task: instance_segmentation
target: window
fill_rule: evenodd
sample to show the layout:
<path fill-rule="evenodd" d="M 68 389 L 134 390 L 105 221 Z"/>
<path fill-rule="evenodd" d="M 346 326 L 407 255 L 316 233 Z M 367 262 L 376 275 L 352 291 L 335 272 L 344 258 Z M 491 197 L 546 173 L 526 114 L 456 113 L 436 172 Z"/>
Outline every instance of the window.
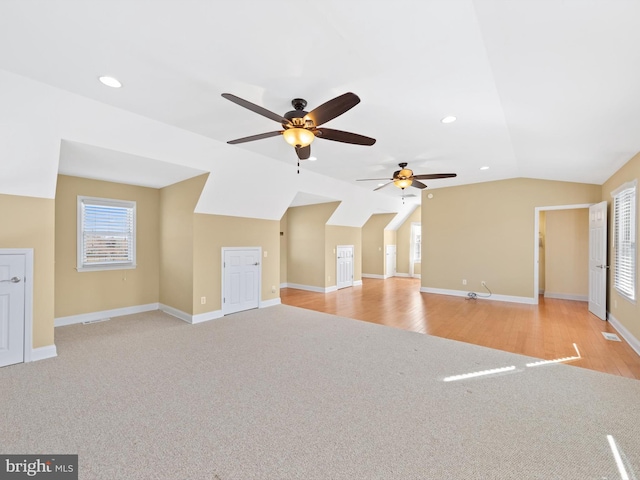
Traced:
<path fill-rule="evenodd" d="M 77 271 L 86 271 L 135 268 L 135 247 L 136 203 L 132 201 L 126 201 L 78 196 L 78 246 Z"/>
<path fill-rule="evenodd" d="M 636 181 L 625 184 L 612 193 L 613 199 L 614 249 L 614 286 L 619 293 L 631 300 L 635 300 L 636 243 Z"/>

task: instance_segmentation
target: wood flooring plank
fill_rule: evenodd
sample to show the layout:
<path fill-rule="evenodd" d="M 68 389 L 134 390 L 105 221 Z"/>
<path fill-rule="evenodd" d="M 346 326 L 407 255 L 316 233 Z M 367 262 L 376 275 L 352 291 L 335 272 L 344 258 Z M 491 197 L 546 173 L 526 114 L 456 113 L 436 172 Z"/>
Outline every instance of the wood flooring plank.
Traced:
<path fill-rule="evenodd" d="M 601 332 L 617 333 L 611 325 L 589 313 L 586 302 L 539 298 L 539 305 L 525 305 L 481 299 L 470 300 L 462 297 L 421 293 L 419 279 L 393 277 L 387 280 L 363 278 L 363 285 L 324 294 L 288 288 L 281 289 L 281 302 L 285 304 L 422 333 L 466 342 L 547 360 L 575 356 L 574 343 L 578 345 L 582 358 L 568 364 L 640 380 L 640 357 L 625 341 L 615 342 L 604 339 Z"/>

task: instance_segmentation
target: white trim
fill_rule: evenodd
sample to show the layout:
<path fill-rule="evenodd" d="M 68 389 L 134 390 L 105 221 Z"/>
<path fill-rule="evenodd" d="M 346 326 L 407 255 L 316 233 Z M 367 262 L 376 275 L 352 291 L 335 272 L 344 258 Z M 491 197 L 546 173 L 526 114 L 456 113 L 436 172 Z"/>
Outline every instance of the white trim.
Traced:
<path fill-rule="evenodd" d="M 222 311 L 218 310 L 192 315 L 180 310 L 173 307 L 163 304 L 159 304 L 159 310 L 163 312 L 173 316 L 187 323 L 192 324 L 196 324 L 223 317 Z"/>
<path fill-rule="evenodd" d="M 37 361 L 57 357 L 57 350 L 55 344 L 54 344 L 42 347 L 35 348 L 31 350 L 31 357 L 30 361 Z"/>
<path fill-rule="evenodd" d="M 406 273 L 398 272 L 396 272 L 395 276 L 398 277 L 403 277 L 412 278 L 410 274 Z"/>
<path fill-rule="evenodd" d="M 353 282 L 353 286 L 362 286 L 363 284 L 362 280 L 358 280 Z"/>
<path fill-rule="evenodd" d="M 382 279 L 389 278 L 384 275 L 374 274 L 368 274 L 362 273 L 361 276 L 363 278 L 367 278 Z"/>
<path fill-rule="evenodd" d="M 337 290 L 337 286 L 332 286 L 324 288 L 325 287 L 320 287 L 300 284 L 288 283 L 286 288 L 290 288 L 321 293 L 326 293 Z"/>
<path fill-rule="evenodd" d="M 563 210 L 589 208 L 596 203 L 589 203 L 587 204 L 579 204 L 534 207 L 534 228 L 533 232 L 534 242 L 534 256 L 533 271 L 534 275 L 533 288 L 533 304 L 538 305 L 539 275 L 539 254 L 540 244 L 539 231 L 540 227 L 539 223 L 540 211 Z M 521 297 L 525 299 L 529 297 Z"/>
<path fill-rule="evenodd" d="M 28 362 L 32 361 L 33 342 L 33 296 L 34 274 L 34 248 L 14 248 L 8 249 L 1 248 L 0 255 L 25 255 L 24 306 L 24 329 L 23 362 Z"/>
<path fill-rule="evenodd" d="M 264 301 L 260 300 L 259 308 L 265 308 L 281 304 L 281 300 L 279 296 L 276 298 Z"/>
<path fill-rule="evenodd" d="M 640 356 L 640 340 L 635 337 L 625 326 L 610 313 L 608 313 L 608 320 L 611 325 L 627 342 L 636 353 Z"/>
<path fill-rule="evenodd" d="M 588 302 L 588 295 L 583 295 L 567 294 L 559 293 L 545 292 L 544 295 L 545 298 L 556 299 L 570 300 L 577 301 L 581 301 Z"/>
<path fill-rule="evenodd" d="M 101 311 L 56 318 L 54 321 L 54 327 L 64 326 L 86 322 L 101 320 L 107 318 L 116 317 L 151 311 L 159 309 L 159 303 L 152 303 L 150 304 L 133 306 Z"/>
<path fill-rule="evenodd" d="M 630 181 L 623 184 L 618 187 L 609 194 L 612 198 L 614 197 L 623 191 L 629 188 L 633 188 L 637 187 L 637 179 L 632 180 L 634 181 Z"/>
<path fill-rule="evenodd" d="M 224 317 L 222 310 L 214 310 L 216 311 L 204 312 L 206 313 L 192 315 L 190 321 L 187 323 L 196 324 L 201 323 L 212 320 Z"/>
<path fill-rule="evenodd" d="M 288 283 L 284 282 L 286 283 L 281 283 L 280 286 L 281 290 L 283 288 L 289 288 L 289 287 Z"/>
<path fill-rule="evenodd" d="M 481 300 L 490 300 L 513 303 L 534 304 L 534 299 L 529 297 L 525 297 L 502 295 L 493 294 L 489 297 L 483 296 L 484 295 L 481 291 L 476 299 Z M 429 293 L 464 297 L 468 296 L 469 291 L 454 290 L 424 287 L 420 287 L 420 293 Z"/>

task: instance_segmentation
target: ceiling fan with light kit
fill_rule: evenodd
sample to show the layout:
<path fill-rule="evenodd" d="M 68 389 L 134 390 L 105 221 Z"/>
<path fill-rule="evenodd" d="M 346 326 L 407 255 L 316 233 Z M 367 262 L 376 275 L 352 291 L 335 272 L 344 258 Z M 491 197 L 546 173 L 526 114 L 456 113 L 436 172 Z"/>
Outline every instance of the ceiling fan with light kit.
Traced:
<path fill-rule="evenodd" d="M 407 168 L 407 162 L 403 162 L 398 164 L 401 169 L 394 172 L 392 178 L 360 179 L 355 181 L 386 181 L 388 182 L 379 186 L 373 190 L 375 191 L 379 190 L 389 185 L 393 184 L 397 187 L 403 190 L 408 187 L 414 187 L 422 190 L 428 186 L 419 180 L 424 180 L 450 178 L 456 177 L 458 175 L 454 173 L 419 174 L 414 175 L 412 170 Z"/>
<path fill-rule="evenodd" d="M 360 99 L 357 95 L 348 92 L 324 103 L 309 112 L 304 110 L 307 104 L 306 100 L 299 98 L 293 99 L 291 103 L 294 109 L 281 116 L 262 107 L 229 93 L 223 93 L 222 97 L 245 108 L 265 117 L 280 123 L 283 129 L 250 136 L 228 141 L 229 144 L 238 144 L 282 135 L 287 143 L 294 147 L 299 161 L 309 159 L 311 153 L 310 144 L 317 138 L 345 143 L 368 146 L 372 145 L 377 141 L 372 138 L 349 132 L 326 128 L 318 128 L 323 124 L 341 115 L 359 103 Z"/>

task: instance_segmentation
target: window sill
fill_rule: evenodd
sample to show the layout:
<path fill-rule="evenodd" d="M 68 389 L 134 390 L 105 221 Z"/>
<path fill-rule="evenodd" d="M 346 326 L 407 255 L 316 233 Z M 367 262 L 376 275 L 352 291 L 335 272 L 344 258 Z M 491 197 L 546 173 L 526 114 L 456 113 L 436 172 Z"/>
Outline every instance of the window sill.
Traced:
<path fill-rule="evenodd" d="M 121 264 L 117 265 L 107 265 L 85 266 L 75 268 L 79 272 L 105 271 L 110 270 L 125 270 L 136 269 L 138 265 L 126 264 Z"/>

